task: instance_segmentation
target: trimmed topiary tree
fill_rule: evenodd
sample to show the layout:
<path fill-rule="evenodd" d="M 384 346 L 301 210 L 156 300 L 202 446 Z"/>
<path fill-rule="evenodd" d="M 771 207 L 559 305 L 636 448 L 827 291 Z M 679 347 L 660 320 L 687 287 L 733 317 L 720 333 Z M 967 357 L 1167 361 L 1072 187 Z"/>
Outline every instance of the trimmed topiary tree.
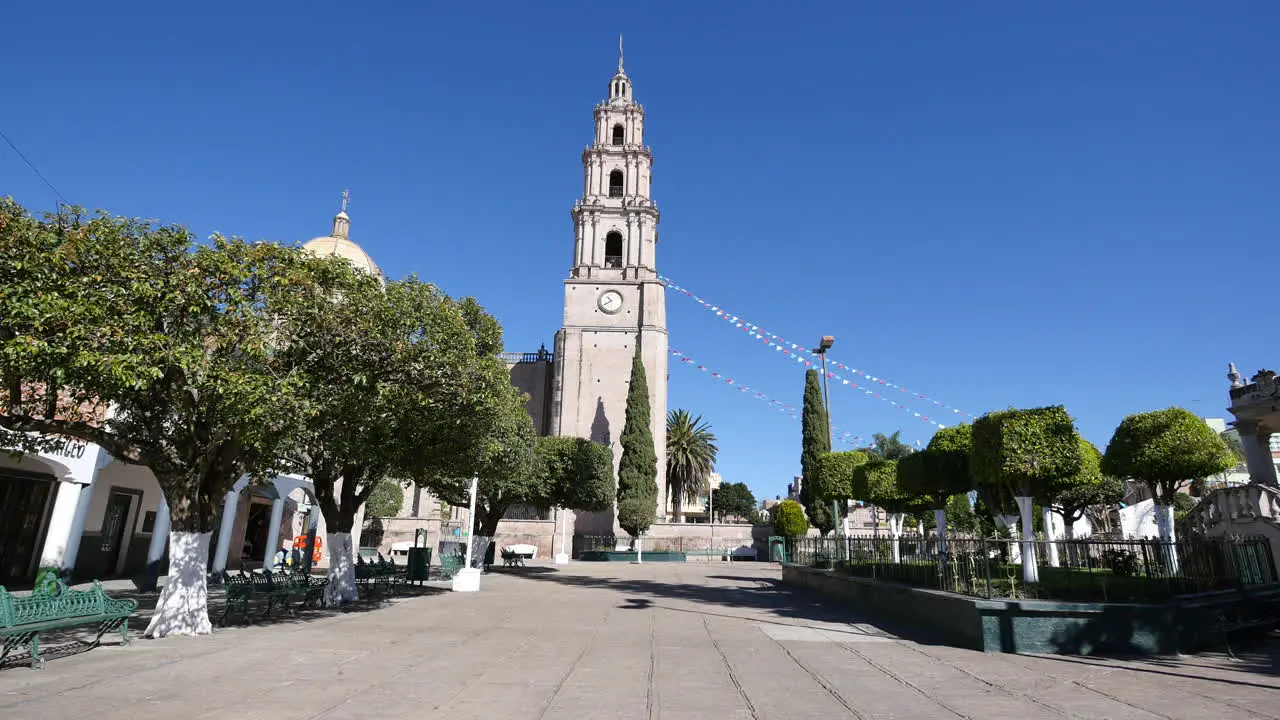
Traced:
<path fill-rule="evenodd" d="M 1063 520 L 1065 537 L 1069 540 L 1074 538 L 1074 524 L 1082 518 L 1088 508 L 1098 505 L 1113 505 L 1120 502 L 1124 495 L 1123 481 L 1102 473 L 1100 467 L 1101 453 L 1092 443 L 1080 437 L 1081 469 L 1073 476 L 1051 483 L 1048 494 L 1043 500 L 1043 525 L 1046 539 L 1051 541 L 1056 539 L 1053 532 L 1052 513 L 1057 513 Z M 1050 545 L 1050 566 L 1057 566 L 1057 556 L 1056 545 Z"/>
<path fill-rule="evenodd" d="M 805 515 L 803 508 L 798 502 L 791 500 L 785 500 L 778 505 L 775 511 L 773 527 L 775 534 L 788 538 L 795 537 L 801 537 L 807 534 L 809 523 Z"/>
<path fill-rule="evenodd" d="M 824 536 L 835 528 L 840 519 L 832 516 L 829 501 L 824 502 L 815 491 L 813 479 L 817 471 L 818 457 L 831 451 L 830 432 L 818 372 L 811 369 L 806 372 L 802 411 L 802 451 L 801 464 L 803 481 L 801 487 L 800 500 L 807 514 L 809 522 Z"/>
<path fill-rule="evenodd" d="M 900 562 L 900 538 L 906 513 L 918 512 L 926 503 L 926 499 L 905 490 L 898 482 L 898 466 L 903 460 L 873 460 L 860 466 L 855 470 L 852 490 L 857 497 L 884 509 L 887 513 L 892 542 L 893 562 Z"/>
<path fill-rule="evenodd" d="M 898 467 L 898 482 L 905 490 L 928 499 L 929 506 L 933 511 L 939 539 L 939 552 L 946 552 L 946 533 L 947 525 L 946 508 L 952 496 L 966 493 L 973 488 L 974 483 L 971 475 L 969 458 L 972 446 L 972 426 L 965 424 L 940 429 L 934 436 L 925 450 L 902 458 Z"/>
<path fill-rule="evenodd" d="M 1014 496 L 1022 522 L 1022 562 L 1024 583 L 1038 583 L 1038 568 L 1035 555 L 1032 507 L 1035 495 L 1046 496 L 1052 483 L 1079 472 L 1081 461 L 1080 445 L 1072 419 L 1062 405 L 1030 409 L 1014 409 L 989 413 L 974 422 L 971 458 L 971 470 L 978 483 L 1008 490 Z"/>
<path fill-rule="evenodd" d="M 1182 408 L 1172 407 L 1167 409 L 1129 415 L 1118 426 L 1107 447 L 1100 465 L 1102 472 L 1121 478 L 1131 478 L 1146 482 L 1155 500 L 1157 524 L 1162 542 L 1174 542 L 1173 509 L 1178 486 L 1183 481 L 1206 477 L 1226 470 L 1236 465 L 1236 458 L 1221 437 L 1197 416 Z M 1171 569 L 1176 570 L 1177 558 L 1170 553 Z"/>
<path fill-rule="evenodd" d="M 651 526 L 656 517 L 658 488 L 656 483 L 657 461 L 651 425 L 651 417 L 646 375 L 640 352 L 640 346 L 638 342 L 633 357 L 623 430 L 620 438 L 621 454 L 619 462 L 617 496 L 620 527 L 636 539 Z"/>
<path fill-rule="evenodd" d="M 864 452 L 854 450 L 852 451 L 830 452 L 820 455 L 814 468 L 810 485 L 816 497 L 824 506 L 831 501 L 845 503 L 854 498 L 853 487 L 853 478 L 858 467 L 868 462 L 869 458 Z"/>

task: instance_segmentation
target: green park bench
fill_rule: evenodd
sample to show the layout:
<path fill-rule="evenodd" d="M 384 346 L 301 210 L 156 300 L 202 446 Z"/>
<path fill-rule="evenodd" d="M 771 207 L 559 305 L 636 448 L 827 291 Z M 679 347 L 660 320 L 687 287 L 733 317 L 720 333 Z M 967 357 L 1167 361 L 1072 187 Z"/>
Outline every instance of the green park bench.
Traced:
<path fill-rule="evenodd" d="M 0 657 L 0 662 L 16 648 L 25 645 L 29 650 L 31 668 L 43 668 L 45 663 L 40 652 L 39 634 L 43 631 L 97 624 L 97 631 L 89 647 L 96 647 L 105 633 L 120 629 L 123 644 L 129 645 L 128 622 L 137 607 L 136 600 L 115 599 L 107 596 L 97 580 L 87 591 L 68 588 L 60 579 L 52 579 L 42 583 L 28 596 L 13 595 L 0 585 L 0 636 L 4 639 Z"/>
<path fill-rule="evenodd" d="M 237 614 L 247 621 L 250 602 L 255 599 L 265 600 L 266 606 L 263 616 L 268 618 L 276 607 L 283 607 L 291 616 L 296 616 L 295 606 L 306 607 L 324 603 L 324 592 L 328 583 L 327 578 L 314 576 L 299 571 L 291 572 L 283 571 L 254 573 L 242 568 L 238 575 L 226 574 L 224 578 L 225 600 L 224 611 L 219 621 L 224 627 L 230 615 Z"/>

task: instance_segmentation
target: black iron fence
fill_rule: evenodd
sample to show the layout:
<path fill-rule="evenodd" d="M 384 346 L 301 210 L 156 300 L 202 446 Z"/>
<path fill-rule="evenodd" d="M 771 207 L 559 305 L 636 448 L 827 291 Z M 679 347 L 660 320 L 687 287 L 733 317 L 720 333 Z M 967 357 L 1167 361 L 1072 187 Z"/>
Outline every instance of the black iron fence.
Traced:
<path fill-rule="evenodd" d="M 943 547 L 936 536 L 904 536 L 896 541 L 887 537 L 789 538 L 787 545 L 790 562 L 855 576 L 948 591 L 976 597 L 1044 599 L 1083 602 L 1160 602 L 1178 595 L 1277 582 L 1269 541 L 1260 537 L 1192 538 L 1169 543 L 1153 540 L 1084 539 L 1060 541 L 950 538 Z M 1028 552 L 1035 556 L 1038 573 L 1036 583 L 1025 582 L 1023 562 Z"/>

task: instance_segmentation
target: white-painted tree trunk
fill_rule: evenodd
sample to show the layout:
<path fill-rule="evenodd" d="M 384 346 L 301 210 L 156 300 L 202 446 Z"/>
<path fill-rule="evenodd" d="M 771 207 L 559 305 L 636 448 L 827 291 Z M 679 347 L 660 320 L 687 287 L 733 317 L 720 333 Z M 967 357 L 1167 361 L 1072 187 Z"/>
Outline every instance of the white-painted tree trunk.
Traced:
<path fill-rule="evenodd" d="M 169 575 L 144 636 L 150 638 L 161 638 L 169 636 L 203 635 L 213 633 L 208 611 L 207 569 L 211 533 L 172 531 L 169 538 Z"/>
<path fill-rule="evenodd" d="M 1057 542 L 1057 516 L 1050 507 L 1046 506 L 1042 508 L 1042 524 L 1045 529 L 1045 537 L 1047 552 L 1047 561 L 1050 567 L 1060 567 L 1060 562 Z"/>
<path fill-rule="evenodd" d="M 939 554 L 945 554 L 947 551 L 947 536 L 946 513 L 944 509 L 935 509 L 934 512 L 935 523 L 938 537 L 937 548 Z"/>
<path fill-rule="evenodd" d="M 890 513 L 888 516 L 888 521 L 891 538 L 892 558 L 894 563 L 896 564 L 901 562 L 900 540 L 903 524 L 905 517 L 903 513 Z"/>
<path fill-rule="evenodd" d="M 1034 543 L 1033 510 L 1033 498 L 1029 496 L 1015 496 L 1015 501 L 1019 507 L 1022 523 L 1022 559 L 1023 579 L 1024 583 L 1038 583 L 1038 566 Z"/>
<path fill-rule="evenodd" d="M 1174 520 L 1174 508 L 1157 503 L 1153 507 L 1160 541 L 1165 544 L 1162 548 L 1165 560 L 1166 567 L 1170 575 L 1176 575 L 1179 570 L 1179 560 L 1177 554 Z"/>
<path fill-rule="evenodd" d="M 1014 564 L 1020 564 L 1022 555 L 1020 545 L 1017 541 L 1019 537 L 1019 530 L 1017 524 L 1018 520 L 1018 516 L 1012 515 L 994 515 L 997 526 L 1008 531 L 1012 541 L 1008 545 L 1010 562 Z"/>
<path fill-rule="evenodd" d="M 329 558 L 328 583 L 325 593 L 326 603 L 333 606 L 356 602 L 359 598 L 355 582 L 354 557 L 351 533 L 327 533 L 326 541 Z"/>
<path fill-rule="evenodd" d="M 916 531 L 922 542 L 925 538 L 925 529 L 923 520 L 917 517 L 916 524 Z"/>
<path fill-rule="evenodd" d="M 1066 523 L 1064 518 L 1064 538 L 1068 544 L 1068 562 L 1073 567 L 1078 566 L 1080 562 L 1079 557 L 1078 547 L 1075 542 L 1074 529 L 1074 523 Z"/>

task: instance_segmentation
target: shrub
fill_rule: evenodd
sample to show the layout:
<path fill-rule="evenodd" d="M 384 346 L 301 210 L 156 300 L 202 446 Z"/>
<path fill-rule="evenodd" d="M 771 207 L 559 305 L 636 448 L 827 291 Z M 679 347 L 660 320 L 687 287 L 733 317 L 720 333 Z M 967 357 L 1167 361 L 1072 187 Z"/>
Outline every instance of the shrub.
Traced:
<path fill-rule="evenodd" d="M 1101 559 L 1104 566 L 1111 570 L 1114 575 L 1122 577 L 1129 577 L 1137 574 L 1139 570 L 1139 565 L 1136 553 L 1123 549 L 1113 548 L 1105 550 L 1101 553 Z"/>
<path fill-rule="evenodd" d="M 776 534 L 785 537 L 796 537 L 806 535 L 809 527 L 808 521 L 800 504 L 792 500 L 786 500 L 779 504 L 775 513 L 774 522 L 774 530 Z"/>

